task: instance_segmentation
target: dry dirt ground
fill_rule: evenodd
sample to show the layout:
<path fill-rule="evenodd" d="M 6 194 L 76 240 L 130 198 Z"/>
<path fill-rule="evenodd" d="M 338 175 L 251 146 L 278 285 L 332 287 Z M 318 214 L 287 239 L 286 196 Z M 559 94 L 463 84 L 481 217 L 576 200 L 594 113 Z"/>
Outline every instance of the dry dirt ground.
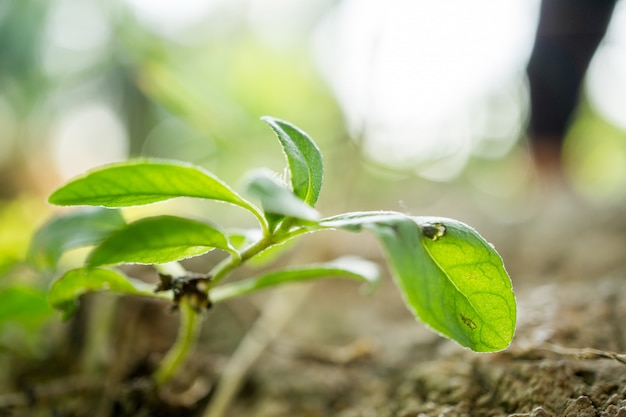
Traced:
<path fill-rule="evenodd" d="M 398 417 L 449 416 L 626 416 L 626 357 L 618 354 L 626 352 L 626 210 L 555 204 L 534 214 L 529 221 L 493 229 L 486 223 L 478 228 L 497 244 L 512 277 L 519 305 L 516 337 L 509 350 L 494 354 L 475 354 L 433 334 L 406 312 L 396 291 L 389 281 L 378 293 L 368 297 L 359 296 L 351 283 L 326 282 L 315 287 L 282 338 L 278 339 L 251 371 L 247 394 L 238 400 L 229 415 L 282 416 Z"/>
<path fill-rule="evenodd" d="M 200 416 L 227 368 L 233 351 L 246 333 L 252 342 L 267 343 L 258 359 L 249 364 L 238 393 L 223 415 L 235 417 L 322 416 L 349 417 L 498 416 L 587 416 L 626 417 L 626 358 L 618 354 L 626 352 L 626 208 L 618 206 L 598 207 L 568 199 L 541 207 L 523 221 L 501 224 L 482 214 L 469 214 L 470 222 L 498 248 L 513 279 L 519 305 L 517 334 L 509 350 L 493 354 L 475 354 L 433 333 L 409 314 L 390 278 L 372 295 L 362 295 L 354 281 L 326 281 L 217 306 L 207 316 L 200 344 L 177 382 L 157 396 L 144 378 L 175 335 L 176 317 L 162 304 L 131 299 L 120 300 L 115 324 L 118 336 L 96 378 L 72 373 L 71 355 L 80 355 L 80 346 L 69 347 L 54 358 L 57 365 L 44 382 L 37 378 L 47 363 L 23 369 L 15 392 L 0 394 L 0 416 Z M 302 253 L 316 249 L 315 258 L 331 258 L 351 252 L 383 262 L 378 244 L 367 236 L 337 233 L 303 242 Z M 277 313 L 249 333 L 264 303 Z M 82 342 L 80 316 L 66 334 Z"/>

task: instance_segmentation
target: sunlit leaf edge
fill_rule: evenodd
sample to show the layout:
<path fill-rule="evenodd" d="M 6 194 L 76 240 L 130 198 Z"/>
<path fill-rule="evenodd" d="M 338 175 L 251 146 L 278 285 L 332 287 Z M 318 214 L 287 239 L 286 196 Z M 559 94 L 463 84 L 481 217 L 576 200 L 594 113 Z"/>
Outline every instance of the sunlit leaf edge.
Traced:
<path fill-rule="evenodd" d="M 177 261 L 204 254 L 216 248 L 224 250 L 239 258 L 239 253 L 231 244 L 227 235 L 218 228 L 207 223 L 187 218 L 169 215 L 159 215 L 161 216 L 146 217 L 131 223 L 111 234 L 92 251 L 85 262 L 88 267 L 93 267 L 122 264 L 160 264 Z M 150 242 L 166 241 L 177 237 L 184 238 L 175 244 L 162 245 L 150 250 Z M 190 235 L 200 239 L 193 242 L 189 242 Z M 203 236 L 198 235 L 203 231 Z M 164 228 L 173 230 L 162 230 Z"/>
<path fill-rule="evenodd" d="M 271 171 L 266 169 L 258 169 L 248 173 L 245 186 L 247 193 L 258 198 L 260 200 L 267 219 L 270 224 L 278 223 L 287 217 L 314 223 L 320 219 L 320 214 L 312 207 L 299 198 L 285 185 L 279 180 L 278 175 Z"/>
<path fill-rule="evenodd" d="M 49 196 L 48 201 L 52 204 L 64 206 L 83 205 L 99 206 L 110 208 L 118 208 L 149 204 L 180 197 L 188 197 L 227 202 L 241 207 L 258 215 L 258 209 L 215 175 L 201 167 L 183 161 L 153 158 L 138 158 L 129 161 L 113 163 L 94 168 L 72 179 L 57 189 Z M 220 193 L 213 195 L 206 192 L 149 192 L 135 191 L 108 199 L 106 195 L 84 197 L 73 195 L 76 191 L 73 189 L 102 175 L 117 170 L 136 167 L 157 167 L 180 169 L 188 175 L 189 183 L 200 178 L 221 188 Z"/>
<path fill-rule="evenodd" d="M 334 229 L 341 229 L 356 232 L 366 229 L 371 231 L 381 240 L 397 284 L 409 309 L 424 323 L 438 333 L 457 342 L 462 345 L 476 351 L 497 351 L 506 348 L 510 343 L 513 337 L 516 323 L 515 314 L 515 297 L 510 284 L 510 278 L 498 253 L 477 231 L 463 223 L 453 219 L 434 217 L 412 217 L 398 212 L 381 211 L 377 212 L 358 212 L 346 213 L 322 219 L 315 230 Z M 413 298 L 406 292 L 406 287 L 403 283 L 404 278 L 398 270 L 394 256 L 397 256 L 385 239 L 389 231 L 397 227 L 397 222 L 404 222 L 408 225 L 414 224 L 414 236 L 412 244 L 422 246 L 424 237 L 423 235 L 426 227 L 432 227 L 431 223 L 436 221 L 460 224 L 476 238 L 480 241 L 481 247 L 486 248 L 498 258 L 501 271 L 507 278 L 509 286 L 504 290 L 511 292 L 506 294 L 507 299 L 513 303 L 513 311 L 509 310 L 507 314 L 512 313 L 510 324 L 502 343 L 486 345 L 481 342 L 477 344 L 470 342 L 464 337 L 459 337 L 441 328 L 433 327 L 433 323 L 421 316 L 418 312 L 418 308 L 408 299 Z M 433 261 L 436 265 L 436 260 L 426 257 L 426 262 Z"/>
<path fill-rule="evenodd" d="M 47 296 L 48 303 L 54 308 L 61 311 L 64 319 L 71 317 L 77 311 L 80 296 L 87 293 L 105 291 L 120 295 L 124 294 L 149 296 L 154 297 L 154 294 L 148 291 L 144 288 L 140 288 L 122 273 L 116 270 L 101 268 L 75 268 L 66 272 L 50 284 Z"/>
<path fill-rule="evenodd" d="M 323 157 L 317 145 L 307 133 L 298 127 L 286 121 L 270 116 L 265 116 L 260 119 L 267 123 L 275 133 L 281 144 L 284 153 L 287 159 L 294 194 L 311 206 L 314 207 L 318 200 L 321 192 L 323 177 Z M 287 130 L 295 132 L 298 136 L 294 138 Z"/>
<path fill-rule="evenodd" d="M 111 209 L 88 207 L 54 217 L 49 220 L 36 231 L 31 240 L 27 254 L 27 260 L 38 268 L 54 270 L 63 253 L 76 248 L 96 245 L 103 241 L 106 237 L 127 224 L 119 210 Z"/>
<path fill-rule="evenodd" d="M 213 302 L 218 302 L 277 286 L 282 284 L 340 277 L 355 279 L 367 283 L 371 292 L 381 280 L 381 272 L 376 264 L 365 259 L 352 256 L 346 256 L 329 262 L 283 269 L 269 272 L 263 275 L 221 285 L 212 289 L 210 296 Z"/>

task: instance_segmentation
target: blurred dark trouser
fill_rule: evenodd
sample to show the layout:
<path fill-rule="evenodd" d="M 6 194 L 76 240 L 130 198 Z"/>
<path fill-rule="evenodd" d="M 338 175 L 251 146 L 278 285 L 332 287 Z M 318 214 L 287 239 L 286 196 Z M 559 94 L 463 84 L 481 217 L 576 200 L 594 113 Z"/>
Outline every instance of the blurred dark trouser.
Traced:
<path fill-rule="evenodd" d="M 569 126 L 570 120 L 578 102 L 582 81 L 594 52 L 605 34 L 616 0 L 542 0 L 539 23 L 533 50 L 527 69 L 530 89 L 531 118 L 528 132 L 538 168 L 543 171 L 560 171 L 560 158 L 562 142 Z"/>

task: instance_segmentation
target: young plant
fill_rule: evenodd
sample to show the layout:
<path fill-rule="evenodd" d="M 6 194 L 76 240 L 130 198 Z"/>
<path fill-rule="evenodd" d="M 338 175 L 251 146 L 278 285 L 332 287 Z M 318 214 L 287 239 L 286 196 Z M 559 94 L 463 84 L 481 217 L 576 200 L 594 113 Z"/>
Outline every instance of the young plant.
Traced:
<path fill-rule="evenodd" d="M 225 281 L 233 271 L 268 249 L 304 234 L 332 229 L 341 229 L 353 232 L 369 231 L 379 239 L 385 250 L 392 274 L 407 306 L 418 318 L 437 332 L 474 351 L 489 352 L 502 350 L 509 345 L 514 334 L 516 319 L 516 303 L 510 279 L 497 252 L 472 228 L 454 219 L 434 217 L 414 217 L 396 212 L 355 212 L 323 217 L 314 208 L 322 188 L 323 162 L 319 149 L 308 135 L 294 125 L 274 118 L 264 117 L 280 142 L 288 163 L 288 184 L 268 170 L 254 171 L 247 178 L 246 192 L 260 201 L 260 207 L 246 199 L 214 175 L 198 167 L 180 162 L 145 159 L 110 165 L 91 171 L 56 190 L 49 198 L 50 203 L 63 206 L 100 206 L 58 217 L 40 229 L 34 238 L 32 256 L 42 265 L 54 267 L 64 251 L 83 246 L 94 246 L 81 267 L 67 271 L 51 284 L 48 301 L 68 317 L 76 310 L 78 297 L 87 292 L 105 290 L 116 293 L 166 298 L 180 308 L 181 326 L 178 339 L 153 376 L 159 386 L 172 376 L 194 344 L 201 311 L 217 303 L 277 285 L 342 275 L 374 284 L 379 278 L 378 268 L 370 262 L 356 258 L 342 258 L 332 262 L 282 269 L 232 282 Z M 118 208 L 154 203 L 178 197 L 191 197 L 225 202 L 249 212 L 258 220 L 259 228 L 249 233 L 230 232 L 207 222 L 168 215 L 149 217 L 130 223 L 125 221 Z M 204 275 L 190 274 L 177 262 L 216 249 L 223 251 L 228 255 Z M 123 264 L 150 264 L 160 272 L 161 281 L 156 288 L 128 277 L 114 267 Z"/>

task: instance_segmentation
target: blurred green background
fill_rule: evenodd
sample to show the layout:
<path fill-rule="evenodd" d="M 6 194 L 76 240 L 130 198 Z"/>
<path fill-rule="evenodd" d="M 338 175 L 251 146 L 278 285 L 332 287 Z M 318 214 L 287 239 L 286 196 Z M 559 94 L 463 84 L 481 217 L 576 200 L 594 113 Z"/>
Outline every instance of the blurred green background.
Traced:
<path fill-rule="evenodd" d="M 468 172 L 470 166 L 509 167 L 517 178 L 524 167 L 524 132 L 528 115 L 524 71 L 536 22 L 537 2 L 512 2 L 507 8 L 486 0 L 466 7 L 437 6 L 375 5 L 371 2 L 251 0 L 244 1 L 188 0 L 181 2 L 129 0 L 107 1 L 63 0 L 43 3 L 29 0 L 3 2 L 0 12 L 0 198 L 7 201 L 22 195 L 45 195 L 64 180 L 94 166 L 130 157 L 147 156 L 183 159 L 205 166 L 228 181 L 234 181 L 248 168 L 266 164 L 279 171 L 282 162 L 266 126 L 257 120 L 266 114 L 288 120 L 304 128 L 319 143 L 329 163 L 329 184 L 343 177 L 343 172 L 361 164 L 369 171 L 441 181 L 467 181 L 489 193 L 509 193 L 520 184 L 498 184 Z M 568 177 L 583 194 L 604 198 L 624 198 L 624 120 L 611 121 L 611 111 L 586 99 L 567 145 Z M 603 50 L 605 68 L 625 41 L 615 36 Z M 621 61 L 599 71 L 601 79 L 625 65 Z M 504 40 L 495 43 L 494 33 Z M 617 79 L 612 89 L 622 87 Z"/>
<path fill-rule="evenodd" d="M 418 214 L 457 215 L 468 206 L 477 206 L 498 221 L 526 219 L 528 204 L 537 203 L 536 190 L 543 186 L 532 165 L 524 131 L 528 117 L 528 100 L 524 74 L 537 18 L 537 1 L 419 4 L 418 10 L 401 1 L 387 6 L 370 1 L 304 0 L 187 0 L 183 1 L 101 0 L 5 0 L 0 3 L 0 300 L 0 348 L 16 351 L 24 344 L 36 352 L 38 343 L 27 340 L 50 313 L 43 296 L 47 282 L 24 262 L 31 233 L 56 211 L 45 203 L 46 196 L 64 181 L 94 166 L 135 157 L 179 158 L 208 168 L 227 182 L 236 184 L 247 170 L 265 165 L 281 173 L 285 162 L 270 129 L 258 119 L 265 114 L 288 120 L 308 132 L 321 147 L 326 163 L 325 185 L 319 207 L 326 216 L 349 210 L 388 209 Z M 589 87 L 565 145 L 566 177 L 575 193 L 598 204 L 622 204 L 626 196 L 626 36 L 618 23 L 591 70 Z M 145 210 L 181 210 L 235 225 L 229 207 L 213 205 L 190 206 L 185 202 Z M 7 300 L 32 304 L 32 313 L 17 318 Z M 615 20 L 624 22 L 622 6 Z"/>

